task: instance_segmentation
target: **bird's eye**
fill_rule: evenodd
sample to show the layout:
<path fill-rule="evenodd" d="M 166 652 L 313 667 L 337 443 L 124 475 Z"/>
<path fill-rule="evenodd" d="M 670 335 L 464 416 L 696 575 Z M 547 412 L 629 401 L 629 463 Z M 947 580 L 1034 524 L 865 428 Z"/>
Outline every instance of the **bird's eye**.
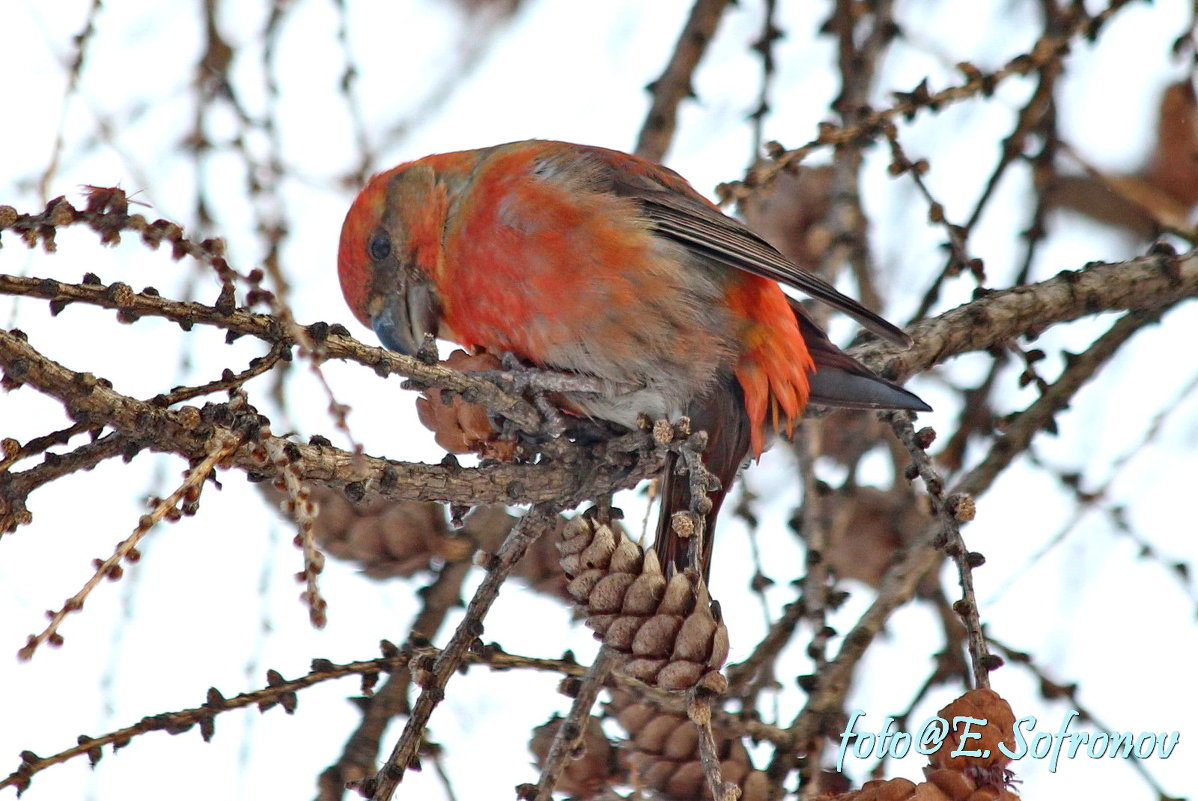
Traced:
<path fill-rule="evenodd" d="M 391 252 L 391 242 L 389 237 L 384 233 L 380 233 L 375 234 L 371 239 L 368 246 L 369 254 L 373 260 L 380 261 L 388 257 Z"/>

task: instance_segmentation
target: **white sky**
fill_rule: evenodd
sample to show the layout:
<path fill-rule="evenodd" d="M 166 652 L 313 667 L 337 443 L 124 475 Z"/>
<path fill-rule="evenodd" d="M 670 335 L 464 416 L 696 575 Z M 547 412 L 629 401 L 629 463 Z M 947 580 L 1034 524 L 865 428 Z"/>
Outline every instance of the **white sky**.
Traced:
<path fill-rule="evenodd" d="M 46 486 L 29 500 L 35 523 L 0 541 L 0 772 L 16 769 L 21 749 L 47 754 L 154 713 L 199 705 L 212 684 L 228 696 L 262 686 L 267 667 L 297 677 L 315 656 L 341 661 L 374 657 L 380 638 L 400 639 L 417 607 L 413 583 L 375 583 L 331 559 L 321 584 L 330 605 L 328 628 L 312 631 L 291 576 L 302 564 L 289 531 L 238 474 L 227 474 L 222 492 L 206 491 L 200 515 L 150 533 L 141 563 L 116 585 L 103 585 L 63 628 L 67 645 L 20 665 L 10 656 L 91 573 L 91 558 L 105 556 L 134 527 L 145 496 L 173 490 L 184 466 L 178 459 L 144 455 Z M 1032 563 L 1032 558 L 1074 512 L 1046 472 L 1014 468 L 982 500 L 965 536 L 989 561 L 975 576 L 990 632 L 1034 656 L 1057 680 L 1081 682 L 1083 701 L 1116 730 L 1182 731 L 1173 758 L 1147 765 L 1171 794 L 1194 793 L 1195 595 L 1098 514 L 1088 514 L 1063 543 Z M 643 87 L 659 73 L 690 5 L 680 0 L 557 3 L 529 1 L 467 78 L 382 155 L 379 166 L 420 155 L 536 136 L 630 149 L 648 104 Z M 51 191 L 76 196 L 80 184 L 121 185 L 154 206 L 146 213 L 191 222 L 195 168 L 179 147 L 195 113 L 188 87 L 202 32 L 193 4 L 106 3 L 79 91 L 66 106 L 64 162 Z M 179 798 L 306 798 L 360 717 L 345 699 L 358 689 L 347 680 L 303 691 L 295 718 L 279 711 L 221 714 L 212 743 L 153 732 L 91 769 L 80 759 L 37 775 L 26 799 Z M 336 87 L 343 65 L 334 3 L 298 2 L 278 41 L 279 125 L 289 176 L 284 200 L 292 226 L 284 256 L 300 321 L 339 321 L 370 342 L 343 306 L 335 278 L 335 242 L 351 194 L 334 181 L 356 158 L 348 114 Z M 1062 96 L 1061 125 L 1066 140 L 1104 170 L 1133 170 L 1148 147 L 1159 89 L 1184 73 L 1167 48 L 1186 23 L 1185 3 L 1172 0 L 1122 10 L 1097 47 L 1079 46 Z M 1107 482 L 1113 462 L 1139 442 L 1151 419 L 1198 371 L 1191 349 L 1198 323 L 1188 306 L 1137 337 L 1059 420 L 1060 434 L 1035 443 L 1045 464 L 1081 472 L 1088 488 Z M 125 393 L 144 396 L 197 377 L 204 381 L 263 352 L 251 341 L 227 348 L 215 332 L 189 337 L 183 365 L 177 329 L 152 319 L 121 327 L 108 312 L 73 306 L 51 321 L 44 303 L 0 300 L 0 321 L 27 331 L 34 345 L 73 368 L 97 370 Z M 30 211 L 40 204 L 28 180 L 41 175 L 59 122 L 71 37 L 81 29 L 88 2 L 5 0 L 0 27 L 0 66 L 8 76 L 5 119 L 0 124 L 0 201 Z M 551 675 L 476 671 L 455 678 L 432 724 L 460 799 L 510 797 L 513 785 L 536 779 L 525 746 L 530 728 L 569 707 Z M 445 55 L 468 37 L 449 4 L 406 0 L 392 4 L 349 3 L 362 109 L 373 135 L 420 108 L 447 68 Z M 759 66 L 747 46 L 757 34 L 761 4 L 747 0 L 731 10 L 695 81 L 700 102 L 685 104 L 670 163 L 703 191 L 739 176 L 748 159 Z M 1026 47 L 1035 33 L 1035 3 L 922 1 L 898 4 L 911 36 L 886 61 L 887 89 L 909 89 L 927 74 L 934 88 L 955 79 L 950 65 L 965 58 L 990 69 Z M 1161 436 L 1116 477 L 1111 500 L 1128 506 L 1131 526 L 1169 561 L 1198 562 L 1193 515 L 1188 512 L 1198 440 L 1198 409 L 1189 397 L 1166 422 Z M 902 134 L 909 154 L 931 158 L 929 183 L 953 220 L 964 218 L 996 150 L 988 131 L 1007 129 L 1031 82 L 1012 81 L 990 105 L 968 104 L 919 120 Z M 908 182 L 886 180 L 884 152 L 869 154 L 866 205 L 878 221 L 874 242 L 893 319 L 910 316 L 928 276 L 941 265 L 940 240 Z M 783 39 L 767 135 L 795 146 L 810 139 L 836 89 L 832 40 L 816 37 L 811 4 L 780 2 Z M 58 256 L 47 258 L 5 236 L 0 271 L 77 280 L 85 271 L 175 294 L 194 271 L 132 241 L 102 252 L 89 232 L 64 231 Z M 929 669 L 941 635 L 930 609 L 918 604 L 901 610 L 862 664 L 851 703 L 876 721 L 903 708 Z M 352 403 L 351 429 L 369 452 L 405 460 L 439 460 L 441 453 L 413 418 L 411 396 L 356 369 L 332 363 L 324 368 L 340 399 Z M 510 583 L 487 619 L 486 637 L 515 652 L 553 657 L 569 646 L 587 660 L 595 643 L 561 606 Z M 1119 761 L 1077 759 L 1050 775 L 1040 760 L 1015 765 L 1025 796 L 1153 798 L 1134 770 Z M 714 591 L 731 622 L 734 661 L 743 658 L 762 630 L 761 611 L 746 587 L 752 569 L 740 521 L 722 522 Z M 217 152 L 204 168 L 219 232 L 243 271 L 261 256 L 238 157 Z M 997 286 L 1016 269 L 1029 202 L 1023 172 L 1011 178 L 971 243 Z M 1036 276 L 1132 254 L 1134 245 L 1085 221 L 1069 218 L 1043 249 Z M 222 31 L 240 52 L 234 73 L 244 103 L 261 112 L 260 33 L 269 3 L 227 4 Z M 760 516 L 778 532 L 797 499 L 788 456 L 777 449 L 744 479 L 760 499 Z M 947 386 L 977 381 L 989 362 L 971 355 L 912 385 L 938 410 L 920 420 L 948 438 L 958 408 Z M 60 409 L 26 390 L 0 396 L 0 435 L 24 439 L 66 424 Z M 269 410 L 276 429 L 333 435 L 319 386 L 301 369 L 288 383 L 289 419 Z M 1067 707 L 1040 699 L 1033 679 L 1013 665 L 995 674 L 995 686 L 1017 710 L 1057 725 Z M 786 583 L 801 573 L 801 552 L 787 535 L 767 538 L 774 611 L 794 596 Z M 1080 350 L 1110 319 L 1062 327 L 1041 338 L 1047 377 L 1060 368 L 1060 349 Z M 404 780 L 401 798 L 441 799 L 438 779 L 428 770 Z M 866 589 L 850 585 L 854 595 L 833 625 L 845 631 L 869 601 Z M 1035 395 L 1016 391 L 1013 373 L 1005 378 L 1007 409 L 1020 409 Z M 973 285 L 963 281 L 946 291 L 941 310 L 967 299 Z M 790 682 L 778 705 L 785 721 L 802 701 Z M 798 647 L 779 666 L 790 677 L 808 670 Z M 113 143 L 88 144 L 101 119 L 113 122 Z M 218 139 L 235 131 L 235 120 L 216 118 L 209 131 Z M 920 759 L 893 766 L 892 775 L 919 776 Z M 212 301 L 217 289 L 203 274 L 197 296 Z M 631 493 L 623 506 L 636 521 L 643 504 Z M 930 715 L 956 690 L 922 707 Z"/>

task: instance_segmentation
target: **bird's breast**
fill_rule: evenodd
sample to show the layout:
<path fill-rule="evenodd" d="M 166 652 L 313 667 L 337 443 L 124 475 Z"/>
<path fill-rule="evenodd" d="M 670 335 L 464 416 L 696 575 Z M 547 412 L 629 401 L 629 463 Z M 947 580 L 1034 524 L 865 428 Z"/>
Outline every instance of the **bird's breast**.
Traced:
<path fill-rule="evenodd" d="M 696 263 L 684 248 L 656 236 L 637 214 L 636 202 L 602 193 L 570 192 L 538 180 L 504 180 L 502 175 L 478 187 L 445 234 L 445 272 L 440 286 L 445 322 L 463 344 L 512 353 L 535 364 L 592 375 L 645 388 L 638 395 L 623 399 L 617 408 L 592 413 L 628 424 L 640 412 L 673 416 L 683 408 L 687 399 L 701 393 L 733 369 L 740 327 L 726 297 L 727 271 Z"/>

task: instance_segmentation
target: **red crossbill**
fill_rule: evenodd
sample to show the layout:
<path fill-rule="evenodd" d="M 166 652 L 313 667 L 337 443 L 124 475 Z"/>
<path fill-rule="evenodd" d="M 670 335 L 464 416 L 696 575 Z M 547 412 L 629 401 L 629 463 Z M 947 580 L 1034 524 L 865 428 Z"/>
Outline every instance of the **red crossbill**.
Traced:
<path fill-rule="evenodd" d="M 339 252 L 339 276 L 349 308 L 390 348 L 414 356 L 429 334 L 496 354 L 510 354 L 527 364 L 609 380 L 613 391 L 569 393 L 570 411 L 633 427 L 641 415 L 672 420 L 684 415 L 710 436 L 703 461 L 723 486 L 713 494 L 701 551 L 693 553 L 671 528 L 672 513 L 690 508 L 689 484 L 670 464 L 666 469 L 656 548 L 666 569 L 683 569 L 692 561 L 708 572 L 714 523 L 723 497 L 747 455 L 760 456 L 772 431 L 790 431 L 810 401 L 832 406 L 928 410 L 918 397 L 875 375 L 837 348 L 779 283 L 787 284 L 854 317 L 872 332 L 898 343 L 909 342 L 903 332 L 818 278 L 797 267 L 741 223 L 725 215 L 673 171 L 638 157 L 602 148 L 535 140 L 425 157 L 374 176 L 354 201 L 343 224 Z"/>

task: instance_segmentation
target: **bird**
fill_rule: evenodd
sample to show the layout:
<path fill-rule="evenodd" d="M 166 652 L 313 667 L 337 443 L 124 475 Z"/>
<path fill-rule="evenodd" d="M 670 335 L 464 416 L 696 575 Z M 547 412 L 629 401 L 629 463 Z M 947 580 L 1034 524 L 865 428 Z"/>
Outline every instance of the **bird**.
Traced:
<path fill-rule="evenodd" d="M 529 140 L 427 156 L 373 175 L 353 200 L 342 226 L 338 250 L 339 281 L 349 309 L 388 348 L 414 357 L 431 336 L 518 360 L 521 364 L 597 378 L 612 390 L 563 393 L 567 412 L 632 428 L 642 419 L 690 419 L 692 429 L 708 433 L 702 462 L 719 483 L 703 516 L 702 537 L 686 536 L 672 525 L 675 513 L 691 509 L 690 484 L 671 452 L 662 477 L 661 508 L 654 547 L 661 564 L 671 573 L 692 567 L 709 578 L 716 518 L 737 473 L 750 456 L 759 458 L 775 434 L 791 434 L 809 403 L 847 408 L 931 411 L 918 396 L 878 376 L 833 344 L 799 301 L 782 291 L 783 283 L 852 317 L 873 334 L 905 347 L 911 344 L 905 332 L 791 261 L 739 221 L 725 214 L 672 169 L 634 155 L 601 147 L 546 140 Z"/>

